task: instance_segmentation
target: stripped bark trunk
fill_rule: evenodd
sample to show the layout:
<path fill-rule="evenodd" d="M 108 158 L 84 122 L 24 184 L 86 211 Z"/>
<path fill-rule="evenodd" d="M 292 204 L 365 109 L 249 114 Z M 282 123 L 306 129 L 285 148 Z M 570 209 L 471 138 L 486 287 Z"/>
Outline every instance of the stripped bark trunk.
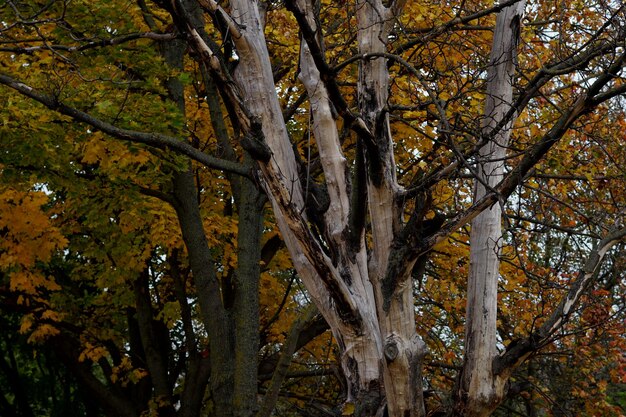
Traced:
<path fill-rule="evenodd" d="M 319 75 L 308 78 L 306 70 L 316 71 L 305 53 L 302 79 L 310 94 L 311 106 L 314 112 L 314 129 L 327 182 L 329 207 L 324 215 L 327 244 L 333 248 L 328 256 L 322 248 L 323 243 L 316 240 L 305 224 L 306 216 L 302 209 L 305 199 L 300 178 L 292 174 L 293 181 L 283 177 L 283 184 L 277 183 L 271 173 L 275 168 L 270 164 L 264 167 L 264 177 L 267 181 L 266 187 L 274 197 L 284 195 L 273 200 L 275 212 L 279 213 L 278 222 L 297 269 L 321 312 L 330 325 L 342 352 L 342 365 L 348 384 L 348 402 L 358 403 L 357 413 L 371 414 L 380 408 L 380 374 L 378 365 L 381 355 L 381 346 L 377 322 L 370 303 L 372 290 L 367 278 L 366 252 L 363 239 L 358 244 L 358 248 L 347 248 L 343 240 L 348 221 L 349 207 L 346 174 L 346 163 L 340 147 L 336 127 L 323 84 L 319 82 Z M 280 152 L 272 158 L 282 173 L 292 160 L 282 162 L 280 155 L 292 150 L 285 134 L 282 144 L 275 144 L 289 149 Z M 268 76 L 266 80 L 266 88 L 273 88 L 272 78 Z M 274 127 L 279 125 L 283 120 L 273 120 Z M 269 144 L 268 132 L 264 132 Z M 302 182 L 310 180 L 305 177 Z"/>
<path fill-rule="evenodd" d="M 327 227 L 327 240 L 332 243 L 341 277 L 347 284 L 363 323 L 351 333 L 342 332 L 337 336 L 344 353 L 343 364 L 350 385 L 347 403 L 356 403 L 355 411 L 357 415 L 376 415 L 386 410 L 392 416 L 418 416 L 424 414 L 420 372 L 420 362 L 425 350 L 423 343 L 416 334 L 413 309 L 406 307 L 413 305 L 412 287 L 408 272 L 399 277 L 389 266 L 396 244 L 396 236 L 403 227 L 401 220 L 402 207 L 397 198 L 400 189 L 396 180 L 393 146 L 386 109 L 388 94 L 388 74 L 385 60 L 381 58 L 363 61 L 360 68 L 359 87 L 359 105 L 364 125 L 370 133 L 360 138 L 359 152 L 364 149 L 367 161 L 356 165 L 355 170 L 370 168 L 362 177 L 357 172 L 352 185 L 352 199 L 348 196 L 345 158 L 342 153 L 329 100 L 329 95 L 307 43 L 303 41 L 300 78 L 307 90 L 313 116 L 313 130 L 317 143 L 329 193 L 330 205 L 325 217 Z M 380 53 L 386 51 L 386 41 L 393 26 L 394 18 L 401 8 L 401 2 L 386 8 L 379 1 L 357 3 L 358 37 L 359 47 L 362 54 Z M 359 212 L 359 204 L 364 202 L 365 186 L 373 235 L 373 246 L 368 263 L 362 227 L 354 217 L 365 214 Z M 297 11 L 306 16 L 306 26 L 317 36 L 316 20 L 309 2 L 299 1 Z M 321 36 L 309 37 L 308 41 L 320 42 Z M 322 43 L 314 45 L 317 51 L 323 51 Z"/>
<path fill-rule="evenodd" d="M 504 397 L 506 379 L 498 377 L 494 372 L 493 365 L 496 355 L 497 287 L 498 283 L 500 243 L 502 238 L 501 223 L 501 206 L 498 202 L 472 219 L 470 238 L 470 270 L 468 282 L 465 340 L 465 361 L 460 383 L 460 389 L 456 413 L 465 416 L 487 416 L 497 407 Z M 497 17 L 486 88 L 485 116 L 482 131 L 485 136 L 492 135 L 497 127 L 502 126 L 484 146 L 479 151 L 474 196 L 474 200 L 479 201 L 503 179 L 506 154 L 512 123 L 503 119 L 512 107 L 513 82 L 520 29 L 520 24 L 525 2 L 521 1 L 502 10 Z"/>
<path fill-rule="evenodd" d="M 404 228 L 401 218 L 403 207 L 397 199 L 400 188 L 397 182 L 392 138 L 390 130 L 388 114 L 386 110 L 389 90 L 389 77 L 386 59 L 363 59 L 360 64 L 358 89 L 360 112 L 374 137 L 374 143 L 366 144 L 368 163 L 368 193 L 369 211 L 374 245 L 369 263 L 370 279 L 374 286 L 378 319 L 384 346 L 384 385 L 389 414 L 395 416 L 420 416 L 424 414 L 421 380 L 421 360 L 425 352 L 425 345 L 416 332 L 413 305 L 413 288 L 410 276 L 411 266 L 402 268 L 401 272 L 392 267 L 394 256 L 398 256 L 396 240 Z M 403 2 L 392 3 L 388 9 L 379 1 L 358 1 L 357 6 L 358 36 L 359 52 L 364 55 L 386 53 L 387 41 Z"/>
<path fill-rule="evenodd" d="M 372 169 L 367 175 L 370 215 L 375 228 L 373 253 L 368 266 L 367 251 L 362 230 L 350 230 L 350 210 L 346 162 L 341 150 L 327 92 L 310 54 L 303 48 L 301 78 L 309 94 L 314 123 L 313 130 L 316 138 L 327 183 L 329 206 L 324 215 L 326 229 L 323 241 L 318 241 L 309 229 L 305 206 L 306 179 L 300 177 L 276 96 L 262 26 L 262 17 L 256 5 L 250 1 L 236 0 L 231 3 L 231 15 L 236 24 L 239 36 L 235 39 L 239 60 L 234 77 L 245 98 L 244 104 L 253 119 L 259 122 L 268 146 L 273 152 L 271 159 L 261 165 L 262 177 L 282 234 L 295 266 L 321 312 L 329 323 L 342 352 L 342 363 L 349 385 L 347 403 L 354 405 L 356 415 L 377 415 L 388 407 L 390 415 L 423 415 L 418 362 L 423 354 L 423 345 L 415 333 L 413 309 L 405 307 L 412 305 L 412 291 L 408 275 L 394 280 L 393 290 L 387 293 L 382 289 L 388 274 L 388 265 L 395 234 L 402 227 L 400 219 L 401 208 L 396 199 L 399 188 L 396 182 L 393 149 L 385 107 L 387 102 L 388 74 L 384 59 L 378 59 L 365 63 L 361 71 L 360 90 L 361 111 L 366 114 L 365 125 L 375 134 L 369 139 L 367 156 Z M 364 52 L 384 51 L 387 38 L 393 25 L 394 9 L 383 7 L 382 3 L 361 2 L 358 6 L 360 48 Z M 311 18 L 310 4 L 300 1 L 298 7 Z M 345 245 L 345 235 L 353 233 L 352 245 Z M 315 32 L 315 19 L 309 19 L 308 24 Z M 383 337 L 388 348 L 384 354 Z"/>
<path fill-rule="evenodd" d="M 340 146 L 339 137 L 328 94 L 308 48 L 304 40 L 301 51 L 301 72 L 299 77 L 307 90 L 310 102 L 313 122 L 312 130 L 317 142 L 321 161 L 327 181 L 327 187 L 329 195 L 329 207 L 324 216 L 327 238 L 335 250 L 337 270 L 354 298 L 359 316 L 364 318 L 366 322 L 356 325 L 349 323 L 339 323 L 337 328 L 333 327 L 335 337 L 343 348 L 342 367 L 348 379 L 348 395 L 347 402 L 360 404 L 363 412 L 372 408 L 378 409 L 380 405 L 382 383 L 380 364 L 382 347 L 376 315 L 372 285 L 368 278 L 367 255 L 363 232 L 359 233 L 353 245 L 345 245 L 346 232 L 349 226 L 350 202 L 346 161 Z M 311 18 L 310 24 L 315 29 L 315 21 Z"/>

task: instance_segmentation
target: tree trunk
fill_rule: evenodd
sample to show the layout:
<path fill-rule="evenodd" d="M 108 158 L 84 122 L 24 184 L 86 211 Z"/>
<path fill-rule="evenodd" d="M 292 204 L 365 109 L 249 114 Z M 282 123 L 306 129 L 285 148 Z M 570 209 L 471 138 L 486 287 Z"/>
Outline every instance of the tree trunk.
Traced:
<path fill-rule="evenodd" d="M 369 137 L 360 139 L 367 149 L 367 189 L 374 244 L 369 262 L 362 228 L 353 227 L 362 219 L 353 220 L 364 213 L 350 203 L 346 163 L 340 146 L 326 86 L 322 81 L 318 66 L 308 48 L 314 46 L 317 52 L 323 51 L 313 10 L 309 2 L 300 1 L 290 6 L 305 18 L 307 27 L 316 36 L 307 38 L 316 44 L 303 44 L 300 78 L 307 90 L 311 104 L 313 128 L 327 185 L 329 205 L 324 214 L 324 236 L 320 239 L 312 234 L 304 211 L 307 186 L 312 179 L 300 177 L 278 104 L 262 28 L 262 18 L 255 3 L 239 0 L 231 2 L 231 16 L 237 23 L 237 46 L 239 61 L 235 76 L 252 118 L 260 122 L 265 140 L 273 153 L 272 158 L 261 166 L 266 188 L 282 234 L 299 274 L 319 309 L 329 323 L 342 353 L 342 365 L 348 384 L 345 412 L 363 416 L 380 415 L 387 409 L 391 416 L 419 416 L 424 414 L 419 364 L 425 349 L 415 330 L 413 306 L 412 286 L 407 266 L 400 277 L 388 268 L 394 247 L 396 234 L 403 226 L 401 219 L 402 207 L 396 198 L 400 189 L 396 180 L 392 141 L 385 109 L 388 95 L 388 75 L 385 59 L 364 60 L 360 69 L 359 98 L 363 126 L 370 131 Z M 361 53 L 382 53 L 401 2 L 387 8 L 380 2 L 358 3 L 359 45 Z M 350 244 L 346 244 L 346 236 L 351 236 Z"/>
<path fill-rule="evenodd" d="M 168 376 L 168 369 L 167 356 L 163 354 L 163 346 L 160 344 L 167 344 L 169 340 L 160 340 L 155 327 L 151 296 L 149 286 L 149 271 L 147 267 L 136 279 L 133 286 L 134 288 L 137 321 L 143 350 L 145 354 L 146 364 L 154 390 L 154 395 L 158 402 L 158 414 L 160 417 L 175 416 L 175 411 L 171 394 L 171 389 Z M 165 350 L 169 347 L 166 345 Z"/>
<path fill-rule="evenodd" d="M 221 291 L 206 237 L 197 201 L 197 193 L 194 177 L 191 169 L 174 174 L 174 185 L 175 207 L 180 224 L 184 242 L 188 252 L 189 262 L 198 296 L 202 321 L 210 336 L 209 341 L 211 364 L 211 378 L 210 389 L 215 406 L 216 416 L 232 416 L 233 380 L 234 366 L 232 353 L 234 349 L 234 336 L 232 319 L 222 305 Z"/>
<path fill-rule="evenodd" d="M 382 372 L 380 361 L 382 354 L 382 343 L 375 309 L 373 289 L 368 277 L 367 254 L 362 230 L 356 231 L 357 235 L 352 245 L 347 245 L 345 241 L 350 219 L 350 198 L 348 190 L 349 181 L 346 160 L 340 147 L 339 136 L 328 93 L 310 52 L 308 44 L 303 40 L 301 51 L 301 71 L 299 77 L 307 90 L 313 122 L 312 131 L 317 143 L 324 172 L 329 196 L 329 206 L 324 216 L 326 238 L 332 246 L 338 273 L 354 298 L 355 307 L 362 323 L 352 323 L 339 317 L 333 317 L 330 310 L 320 310 L 330 323 L 337 323 L 330 328 L 342 349 L 342 367 L 348 383 L 347 407 L 354 405 L 356 414 L 375 413 L 381 407 L 382 385 Z M 313 10 L 307 2 L 299 2 L 299 8 L 303 10 L 312 29 L 317 31 Z"/>
<path fill-rule="evenodd" d="M 465 343 L 465 362 L 461 378 L 456 414 L 466 416 L 487 416 L 498 406 L 504 397 L 506 379 L 499 377 L 494 373 L 493 364 L 497 354 L 496 347 L 497 291 L 499 272 L 499 257 L 502 234 L 501 229 L 501 206 L 498 202 L 472 220 L 470 238 L 470 271 L 468 280 Z M 496 135 L 480 149 L 475 182 L 474 200 L 478 201 L 503 179 L 506 153 L 512 124 L 510 120 L 504 120 L 512 105 L 513 80 L 520 32 L 520 24 L 525 2 L 521 1 L 502 10 L 497 17 L 490 65 L 487 76 L 485 114 L 482 131 L 484 136 Z"/>
<path fill-rule="evenodd" d="M 261 248 L 261 241 L 263 226 L 263 208 L 266 200 L 256 185 L 246 179 L 242 179 L 237 199 L 238 227 L 237 268 L 233 285 L 234 294 L 232 311 L 235 327 L 235 348 L 233 409 L 235 417 L 253 417 L 257 411 L 257 379 L 259 347 L 259 288 Z M 253 163 L 250 157 L 246 155 L 247 162 L 251 167 Z"/>
<path fill-rule="evenodd" d="M 377 313 L 383 344 L 383 378 L 388 411 L 391 416 L 422 416 L 425 412 L 423 402 L 421 368 L 421 362 L 426 350 L 425 345 L 416 332 L 412 281 L 410 273 L 414 261 L 404 258 L 405 242 L 396 241 L 406 227 L 402 221 L 403 207 L 398 196 L 401 189 L 397 182 L 392 138 L 386 109 L 389 91 L 389 77 L 386 58 L 365 58 L 360 62 L 358 92 L 360 112 L 372 134 L 374 142 L 365 145 L 368 162 L 367 188 L 373 243 L 369 265 L 370 279 L 374 284 Z M 392 2 L 389 7 L 384 7 L 381 1 L 357 1 L 358 41 L 359 51 L 363 56 L 385 53 L 390 33 L 404 2 Z"/>

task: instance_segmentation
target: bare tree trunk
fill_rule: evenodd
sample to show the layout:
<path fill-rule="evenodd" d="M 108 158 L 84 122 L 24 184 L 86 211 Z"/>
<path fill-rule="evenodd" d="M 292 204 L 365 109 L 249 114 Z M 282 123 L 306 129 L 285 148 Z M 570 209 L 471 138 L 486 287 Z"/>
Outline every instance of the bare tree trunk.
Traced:
<path fill-rule="evenodd" d="M 346 405 L 354 404 L 355 415 L 378 415 L 386 411 L 393 416 L 418 416 L 424 413 L 422 397 L 420 362 L 425 350 L 424 344 L 415 332 L 414 309 L 405 307 L 413 305 L 412 286 L 408 272 L 398 277 L 389 267 L 396 235 L 404 226 L 401 221 L 402 206 L 397 199 L 400 188 L 396 180 L 393 145 L 386 111 L 389 84 L 386 60 L 381 57 L 363 60 L 360 65 L 359 88 L 359 105 L 363 123 L 369 131 L 368 137 L 359 137 L 359 152 L 365 151 L 366 160 L 356 165 L 357 174 L 352 185 L 352 198 L 348 198 L 345 159 L 339 146 L 336 124 L 330 108 L 328 93 L 306 43 L 302 45 L 300 78 L 307 89 L 313 114 L 313 128 L 329 190 L 330 206 L 326 213 L 327 237 L 334 245 L 342 279 L 346 281 L 362 322 L 355 332 L 334 332 L 344 353 L 342 361 L 350 386 Z M 358 38 L 361 55 L 386 52 L 386 41 L 403 2 L 397 2 L 385 8 L 380 1 L 357 3 Z M 373 236 L 373 245 L 369 263 L 363 235 L 363 226 L 357 216 L 365 217 L 365 212 L 359 212 L 366 186 Z M 317 35 L 316 19 L 309 3 L 299 1 L 298 8 L 306 17 L 306 25 Z M 316 44 L 316 52 L 323 51 L 323 45 Z M 346 328 L 345 322 L 338 327 L 330 325 L 334 329 Z M 370 169 L 359 176 L 359 170 L 365 171 L 366 166 Z"/>
<path fill-rule="evenodd" d="M 502 237 L 501 224 L 501 205 L 497 203 L 473 219 L 471 224 L 470 245 L 470 273 L 468 278 L 465 350 L 465 362 L 461 378 L 457 414 L 465 416 L 488 416 L 503 399 L 506 380 L 495 375 L 493 365 L 496 354 L 497 287 L 498 283 L 500 243 Z M 502 10 L 497 17 L 486 90 L 485 118 L 483 124 L 483 135 L 489 136 L 496 132 L 492 139 L 482 147 L 479 153 L 474 200 L 478 201 L 503 179 L 506 154 L 512 123 L 504 118 L 511 108 L 515 65 L 519 39 L 521 18 L 523 14 L 525 1 L 521 1 Z"/>
<path fill-rule="evenodd" d="M 299 77 L 308 92 L 313 120 L 312 129 L 316 139 L 325 176 L 329 197 L 329 207 L 324 216 L 327 238 L 334 248 L 338 271 L 354 299 L 355 307 L 363 320 L 360 324 L 338 321 L 336 317 L 328 318 L 329 322 L 336 322 L 336 326 L 331 326 L 335 337 L 343 349 L 342 366 L 348 381 L 348 404 L 357 404 L 361 413 L 374 413 L 381 407 L 382 371 L 380 364 L 382 349 L 379 326 L 376 317 L 373 288 L 368 278 L 367 253 L 363 234 L 360 230 L 352 245 L 345 244 L 346 232 L 349 228 L 350 206 L 346 160 L 340 146 L 338 133 L 327 91 L 315 66 L 307 44 L 303 41 L 301 52 L 301 72 Z M 310 25 L 315 29 L 315 19 L 310 19 Z M 307 15 L 312 18 L 312 12 L 309 8 Z M 327 317 L 329 312 L 321 312 Z M 303 4 L 303 9 L 308 6 Z"/>
<path fill-rule="evenodd" d="M 378 319 L 383 340 L 384 362 L 383 367 L 385 394 L 389 414 L 393 416 L 420 416 L 424 414 L 421 379 L 421 360 L 425 352 L 425 345 L 416 332 L 413 305 L 413 288 L 410 276 L 411 266 L 406 265 L 399 270 L 394 269 L 392 257 L 399 256 L 395 246 L 397 237 L 401 235 L 405 226 L 401 219 L 403 207 L 397 196 L 401 190 L 397 182 L 392 139 L 386 110 L 389 91 L 389 77 L 386 60 L 381 58 L 366 59 L 360 62 L 358 87 L 360 112 L 373 136 L 373 143 L 365 143 L 368 166 L 367 188 L 373 245 L 369 266 L 370 278 L 374 286 Z M 396 18 L 404 2 L 393 2 L 386 8 L 381 1 L 358 1 L 357 6 L 358 36 L 359 52 L 364 56 L 386 52 L 387 42 Z"/>

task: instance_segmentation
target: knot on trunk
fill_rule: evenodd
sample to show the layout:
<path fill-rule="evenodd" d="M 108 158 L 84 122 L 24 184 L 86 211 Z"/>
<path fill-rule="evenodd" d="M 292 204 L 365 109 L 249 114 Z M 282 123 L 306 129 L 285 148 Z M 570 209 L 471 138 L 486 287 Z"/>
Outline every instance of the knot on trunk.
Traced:
<path fill-rule="evenodd" d="M 384 349 L 384 355 L 386 359 L 390 362 L 395 360 L 397 357 L 399 353 L 399 348 L 398 350 L 397 342 L 393 339 L 393 335 L 385 342 Z"/>

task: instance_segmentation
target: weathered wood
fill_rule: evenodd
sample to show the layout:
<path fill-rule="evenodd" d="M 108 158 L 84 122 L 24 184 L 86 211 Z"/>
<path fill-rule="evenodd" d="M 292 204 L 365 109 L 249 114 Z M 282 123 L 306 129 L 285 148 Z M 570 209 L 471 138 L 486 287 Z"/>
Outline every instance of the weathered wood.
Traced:
<path fill-rule="evenodd" d="M 504 398 L 505 380 L 494 373 L 493 364 L 496 354 L 497 289 L 499 274 L 499 257 L 502 234 L 501 227 L 501 205 L 497 203 L 482 212 L 472 220 L 470 238 L 470 271 L 468 280 L 465 340 L 465 360 L 456 406 L 457 414 L 467 416 L 488 416 Z M 487 77 L 485 111 L 482 130 L 484 135 L 490 135 L 496 126 L 504 126 L 479 150 L 474 195 L 474 201 L 479 201 L 501 181 L 504 175 L 505 158 L 511 130 L 511 120 L 504 120 L 513 103 L 513 83 L 521 19 L 526 1 L 521 1 L 502 10 L 497 17 L 491 54 L 491 61 Z"/>

